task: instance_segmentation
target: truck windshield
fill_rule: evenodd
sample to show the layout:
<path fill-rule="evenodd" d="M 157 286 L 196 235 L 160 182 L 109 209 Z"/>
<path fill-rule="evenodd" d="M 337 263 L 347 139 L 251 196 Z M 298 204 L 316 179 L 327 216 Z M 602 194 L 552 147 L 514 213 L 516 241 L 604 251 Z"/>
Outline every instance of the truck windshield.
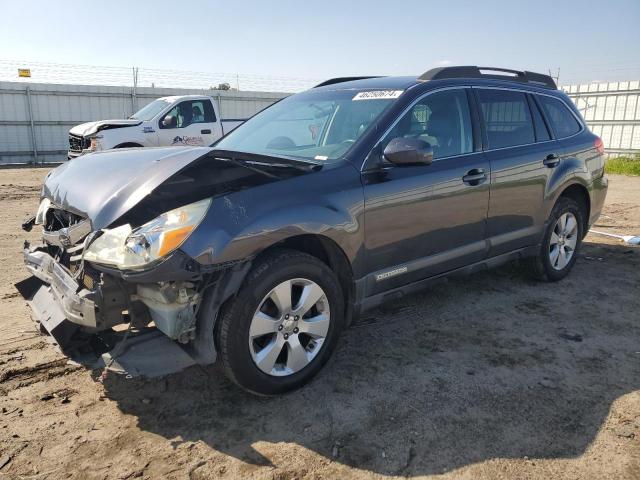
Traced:
<path fill-rule="evenodd" d="M 161 99 L 157 99 L 147 105 L 138 111 L 129 118 L 136 119 L 140 120 L 147 121 L 151 120 L 167 106 L 169 105 L 169 102 Z"/>
<path fill-rule="evenodd" d="M 340 159 L 354 143 L 400 95 L 402 91 L 342 90 L 327 91 L 321 90 L 302 93 L 287 98 L 264 110 L 234 130 L 214 145 L 219 149 L 269 155 L 294 157 L 310 160 L 330 161 Z"/>

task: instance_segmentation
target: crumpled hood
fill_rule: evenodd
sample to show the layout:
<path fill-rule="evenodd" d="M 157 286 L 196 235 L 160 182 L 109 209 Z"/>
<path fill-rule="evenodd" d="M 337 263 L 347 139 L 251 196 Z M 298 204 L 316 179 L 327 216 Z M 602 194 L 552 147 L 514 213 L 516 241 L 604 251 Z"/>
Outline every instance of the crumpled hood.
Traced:
<path fill-rule="evenodd" d="M 75 126 L 68 132 L 73 135 L 84 136 L 90 135 L 105 129 L 127 127 L 140 125 L 143 121 L 135 119 L 117 119 L 113 120 L 105 120 L 85 123 Z"/>
<path fill-rule="evenodd" d="M 120 149 L 86 154 L 79 160 L 70 161 L 51 171 L 45 180 L 42 194 L 59 207 L 90 219 L 94 230 L 105 228 L 127 212 L 167 179 L 194 161 L 202 157 L 213 149 L 206 147 L 162 147 L 164 148 Z"/>

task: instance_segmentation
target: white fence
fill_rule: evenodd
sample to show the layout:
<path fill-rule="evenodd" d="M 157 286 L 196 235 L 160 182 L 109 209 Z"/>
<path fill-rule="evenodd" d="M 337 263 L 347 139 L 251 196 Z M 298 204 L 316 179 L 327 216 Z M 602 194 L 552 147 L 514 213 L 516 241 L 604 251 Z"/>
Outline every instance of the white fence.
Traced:
<path fill-rule="evenodd" d="M 138 87 L 134 89 L 129 87 L 48 84 L 13 82 L 0 82 L 0 164 L 54 163 L 66 160 L 68 145 L 68 130 L 73 126 L 84 122 L 104 119 L 125 118 L 156 98 L 169 95 L 202 94 L 210 95 L 218 100 L 222 118 L 247 118 L 287 95 L 287 93 L 203 90 Z"/>
<path fill-rule="evenodd" d="M 222 118 L 246 118 L 287 95 L 286 93 L 140 87 L 51 84 L 24 82 L 0 82 L 0 165 L 61 162 L 65 160 L 68 146 L 68 131 L 72 126 L 88 121 L 115 118 L 125 118 L 154 99 L 162 96 L 190 94 L 210 94 L 219 101 Z M 608 155 L 631 155 L 640 154 L 640 81 L 629 82 L 595 83 L 562 87 L 577 105 L 592 131 L 603 139 Z"/>
<path fill-rule="evenodd" d="M 632 155 L 640 154 L 640 81 L 628 81 L 626 82 L 592 83 L 588 84 L 567 86 L 561 87 L 573 100 L 584 117 L 591 130 L 602 138 L 606 151 L 610 156 L 617 155 Z"/>

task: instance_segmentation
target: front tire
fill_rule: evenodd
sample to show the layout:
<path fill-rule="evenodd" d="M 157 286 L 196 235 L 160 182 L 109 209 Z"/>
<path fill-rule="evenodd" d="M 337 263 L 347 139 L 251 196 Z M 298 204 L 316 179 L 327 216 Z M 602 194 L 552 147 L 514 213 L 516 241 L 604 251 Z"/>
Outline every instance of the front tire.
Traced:
<path fill-rule="evenodd" d="M 322 367 L 330 357 L 344 324 L 344 298 L 336 275 L 323 263 L 314 257 L 300 252 L 281 249 L 273 252 L 260 259 L 250 272 L 237 295 L 224 306 L 217 325 L 217 344 L 222 365 L 227 376 L 238 385 L 251 392 L 264 395 L 280 394 L 300 387 L 309 381 Z"/>
<path fill-rule="evenodd" d="M 575 263 L 584 233 L 583 213 L 578 203 L 573 199 L 566 197 L 561 197 L 557 202 L 551 213 L 538 255 L 532 259 L 532 267 L 535 278 L 546 281 L 558 281 L 567 276 Z"/>

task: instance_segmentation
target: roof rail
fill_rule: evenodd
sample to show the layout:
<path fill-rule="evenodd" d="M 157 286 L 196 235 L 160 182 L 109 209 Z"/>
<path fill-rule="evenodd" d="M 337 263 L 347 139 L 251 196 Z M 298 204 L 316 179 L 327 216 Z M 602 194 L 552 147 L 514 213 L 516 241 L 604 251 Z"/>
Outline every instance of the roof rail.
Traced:
<path fill-rule="evenodd" d="M 434 68 L 422 74 L 418 79 L 422 81 L 458 78 L 485 78 L 533 84 L 539 86 L 550 88 L 556 90 L 557 86 L 555 82 L 551 76 L 533 72 L 491 67 L 465 66 L 452 66 L 446 67 Z"/>
<path fill-rule="evenodd" d="M 357 76 L 355 77 L 338 77 L 327 80 L 319 84 L 314 86 L 313 88 L 323 87 L 324 86 L 351 81 L 367 79 L 374 78 L 380 78 L 380 76 Z"/>

